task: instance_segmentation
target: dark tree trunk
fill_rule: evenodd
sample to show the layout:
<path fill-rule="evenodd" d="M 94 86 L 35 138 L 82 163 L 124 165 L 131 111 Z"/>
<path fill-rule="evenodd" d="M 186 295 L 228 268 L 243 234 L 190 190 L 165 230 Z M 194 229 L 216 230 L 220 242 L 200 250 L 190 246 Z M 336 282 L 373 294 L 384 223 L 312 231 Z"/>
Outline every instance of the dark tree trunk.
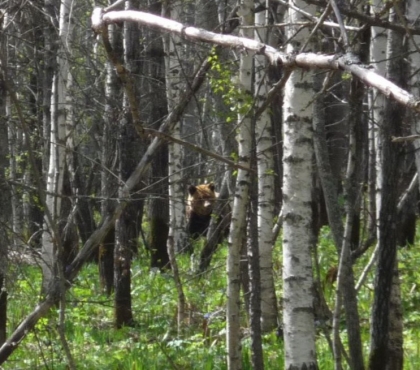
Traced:
<path fill-rule="evenodd" d="M 93 217 L 93 211 L 91 202 L 86 196 L 82 196 L 77 199 L 77 209 L 75 215 L 75 221 L 78 229 L 78 233 L 81 240 L 82 244 L 85 244 L 88 239 L 92 234 L 96 228 L 95 221 Z M 73 188 L 78 190 L 78 194 L 93 194 L 94 190 L 90 188 L 92 183 L 91 179 L 97 172 L 96 165 L 89 169 L 90 175 L 88 175 L 88 179 L 87 183 L 83 183 L 83 173 L 76 156 L 74 156 L 74 162 L 76 170 L 75 172 L 73 182 L 74 180 Z"/>
<path fill-rule="evenodd" d="M 167 205 L 161 201 L 152 201 L 149 208 L 150 220 L 150 230 L 149 243 L 151 251 L 151 260 L 150 264 L 151 268 L 158 268 L 161 270 L 169 268 L 169 257 L 166 249 L 166 245 L 169 231 L 168 221 L 169 222 L 169 212 L 167 217 L 165 215 L 166 211 L 170 212 Z"/>
<path fill-rule="evenodd" d="M 338 272 L 338 295 L 346 297 L 343 302 L 346 316 L 346 322 L 349 338 L 349 344 L 351 363 L 358 369 L 363 369 L 363 356 L 357 305 L 357 297 L 354 285 L 354 278 L 350 256 L 350 246 L 347 239 L 351 238 L 352 227 L 351 223 L 356 213 L 357 205 L 357 186 L 361 171 L 361 167 L 354 163 L 357 156 L 361 154 L 361 146 L 360 137 L 354 128 L 361 127 L 362 100 L 363 94 L 359 90 L 364 88 L 355 80 L 352 84 L 350 103 L 351 107 L 349 118 L 349 127 L 354 144 L 349 156 L 349 162 L 346 185 L 347 198 L 346 200 L 347 222 L 346 229 L 343 228 L 341 209 L 338 202 L 338 191 L 336 182 L 332 171 L 326 143 L 325 117 L 323 100 L 318 99 L 314 104 L 314 115 L 313 119 L 314 135 L 314 144 L 319 175 L 325 197 L 326 210 L 333 237 L 340 259 L 340 264 Z M 335 345 L 335 360 L 339 362 L 341 350 L 337 339 Z M 321 87 L 319 76 L 315 76 L 314 84 L 317 92 Z M 334 319 L 334 324 L 338 324 L 338 319 Z M 339 298 L 336 304 L 341 306 Z M 337 306 L 337 312 L 341 311 Z"/>
<path fill-rule="evenodd" d="M 79 245 L 77 229 L 72 211 L 73 206 L 72 202 L 73 196 L 70 184 L 69 171 L 66 165 L 63 186 L 63 195 L 61 211 L 61 218 L 59 222 L 59 232 L 63 249 L 62 254 L 62 262 L 64 269 L 68 266 L 77 254 Z"/>
<path fill-rule="evenodd" d="M 6 117 L 6 88 L 3 73 L 8 71 L 0 70 L 0 206 L 0 293 L 0 348 L 6 339 L 7 319 L 7 297 L 6 280 L 8 268 L 8 247 L 9 243 L 7 237 L 7 225 L 10 225 L 8 220 L 11 214 L 10 191 L 6 185 L 6 177 L 9 161 L 8 156 L 9 152 L 8 147 L 8 131 Z M 4 59 L 7 45 L 7 38 L 3 36 L 0 40 L 0 51 Z M 3 30 L 3 17 L 0 20 L 0 30 Z"/>
<path fill-rule="evenodd" d="M 150 181 L 153 194 L 149 202 L 149 214 L 150 228 L 149 245 L 151 252 L 151 267 L 162 269 L 169 267 L 169 258 L 167 248 L 167 242 L 169 230 L 169 210 L 168 187 L 168 151 L 167 144 L 163 144 L 157 151 L 152 163 L 152 168 Z M 145 88 L 150 95 L 148 118 L 155 128 L 158 128 L 163 118 L 168 114 L 167 107 L 166 95 L 164 90 L 165 86 L 165 72 L 164 53 L 161 35 L 152 31 L 147 31 L 151 41 L 148 45 L 149 49 L 145 52 L 150 56 L 150 61 L 147 62 L 145 74 L 152 76 L 145 83 Z M 150 13 L 161 15 L 161 3 L 153 0 L 150 4 Z M 151 79 L 153 84 L 149 84 Z"/>
<path fill-rule="evenodd" d="M 105 219 L 111 211 L 118 195 L 118 185 L 117 180 L 114 174 L 118 173 L 117 148 L 117 139 L 119 136 L 119 129 L 118 123 L 122 115 L 122 109 L 121 82 L 117 77 L 113 64 L 109 60 L 106 64 L 106 78 L 105 93 L 106 97 L 105 108 L 105 116 L 101 141 L 101 163 L 102 167 L 101 178 L 101 194 L 102 198 L 101 209 L 101 213 L 102 219 Z M 107 233 L 105 238 L 99 248 L 99 273 L 102 286 L 109 296 L 113 288 L 113 277 L 114 273 L 113 268 L 114 264 L 113 259 L 114 254 L 115 230 L 113 229 Z M 121 29 L 114 25 L 109 28 L 109 34 L 110 42 L 115 53 L 119 57 L 123 56 L 122 49 L 122 38 Z"/>
<path fill-rule="evenodd" d="M 349 99 L 350 107 L 349 121 L 348 119 L 350 136 L 349 145 L 349 155 L 347 167 L 346 181 L 344 183 L 344 191 L 346 199 L 346 223 L 344 234 L 342 249 L 344 253 L 340 258 L 345 258 L 340 264 L 338 272 L 338 281 L 342 288 L 341 292 L 346 315 L 346 324 L 349 341 L 350 363 L 356 369 L 364 369 L 363 354 L 360 329 L 360 321 L 358 311 L 357 293 L 355 290 L 355 284 L 354 275 L 352 267 L 351 250 L 357 246 L 359 234 L 355 229 L 359 230 L 360 208 L 360 202 L 359 195 L 361 190 L 360 185 L 362 177 L 362 165 L 363 125 L 363 106 L 364 86 L 358 80 L 352 79 Z"/>
<path fill-rule="evenodd" d="M 405 115 L 405 108 L 389 98 L 386 102 L 382 123 L 379 127 L 382 144 L 382 173 L 381 207 L 379 215 L 378 258 L 374 289 L 374 299 L 372 311 L 371 334 L 371 344 L 369 362 L 369 370 L 376 370 L 390 369 L 389 364 L 393 362 L 392 356 L 396 355 L 396 351 L 390 351 L 389 345 L 390 317 L 390 306 L 393 283 L 393 273 L 396 264 L 397 237 L 396 232 L 397 220 L 398 180 L 400 175 L 398 163 L 400 154 L 400 145 L 391 141 L 392 137 L 400 135 L 399 129 L 402 125 Z M 388 77 L 393 80 L 399 86 L 404 87 L 405 81 L 405 73 L 404 69 L 406 64 L 403 59 L 402 47 L 403 43 L 402 36 L 392 31 L 388 31 L 387 69 Z M 396 14 L 392 19 L 396 20 Z"/>
<path fill-rule="evenodd" d="M 151 180 L 152 184 L 153 194 L 149 202 L 149 210 L 148 214 L 149 218 L 150 226 L 149 247 L 151 252 L 151 267 L 154 268 L 164 269 L 169 267 L 169 257 L 167 249 L 167 243 L 169 231 L 169 212 L 168 189 L 168 151 L 166 145 L 162 145 L 158 150 L 152 162 L 152 176 Z"/>
<path fill-rule="evenodd" d="M 114 269 L 113 271 L 114 258 L 115 229 L 113 226 L 106 235 L 99 246 L 98 260 L 99 264 L 99 270 L 100 280 L 102 291 L 105 291 L 108 296 L 112 293 L 114 281 Z"/>
<path fill-rule="evenodd" d="M 133 323 L 133 317 L 131 305 L 131 270 L 132 248 L 132 243 L 136 241 L 136 236 L 132 221 L 130 218 L 130 209 L 135 210 L 135 204 L 131 203 L 125 209 L 117 221 L 115 229 L 116 239 L 114 255 L 114 286 L 115 292 L 114 305 L 115 327 L 120 328 L 123 326 L 131 326 Z"/>
<path fill-rule="evenodd" d="M 416 189 L 408 194 L 408 199 L 398 211 L 397 238 L 397 245 L 403 247 L 414 244 L 416 229 L 416 223 L 417 219 L 416 210 L 418 202 L 418 186 Z M 412 165 L 410 169 L 405 171 L 400 177 L 399 194 L 403 194 L 410 185 L 416 170 L 417 169 Z M 404 146 L 406 153 L 404 153 L 404 158 L 401 162 L 400 168 L 406 168 L 407 161 L 411 166 L 413 158 L 412 148 Z M 404 133 L 404 135 L 410 135 L 410 133 Z"/>
<path fill-rule="evenodd" d="M 7 297 L 8 295 L 7 290 L 5 285 L 6 281 L 5 274 L 1 273 L 3 274 L 0 274 L 0 347 L 5 341 L 7 337 L 7 330 L 6 332 L 7 324 Z"/>
<path fill-rule="evenodd" d="M 168 171 L 168 159 L 167 146 L 162 146 L 158 151 L 152 163 L 152 168 L 153 176 L 152 180 L 155 184 L 153 193 L 155 193 L 149 202 L 149 220 L 150 224 L 149 247 L 151 251 L 151 267 L 154 268 L 164 269 L 169 267 L 169 258 L 167 250 L 167 242 L 169 230 L 169 213 L 168 190 L 167 169 Z"/>
<path fill-rule="evenodd" d="M 133 325 L 133 318 L 131 302 L 131 263 L 133 254 L 137 249 L 137 243 L 142 217 L 137 217 L 142 214 L 143 202 L 139 197 L 136 187 L 130 195 L 131 199 L 127 200 L 128 204 L 121 214 L 116 223 L 114 258 L 114 288 L 115 292 L 114 307 L 115 324 L 117 328 Z M 143 157 L 145 146 L 134 126 L 131 113 L 128 113 L 120 124 L 120 133 L 118 142 L 119 176 L 123 183 L 120 187 L 120 199 L 124 192 L 124 184 L 136 167 L 136 158 Z M 124 63 L 131 74 L 130 78 L 136 78 L 139 74 L 140 69 L 139 60 L 141 59 L 137 44 L 140 34 L 139 28 L 134 24 L 127 22 L 124 26 Z M 138 1 L 126 2 L 126 9 L 135 8 Z M 125 111 L 130 112 L 129 99 L 126 95 L 124 99 Z M 140 93 L 135 90 L 136 99 L 140 101 Z M 138 107 L 130 107 L 134 109 Z"/>
<path fill-rule="evenodd" d="M 47 49 L 45 43 L 44 32 L 41 26 L 34 30 L 34 60 L 44 59 L 44 68 L 36 68 L 31 71 L 29 80 L 30 85 L 27 98 L 29 103 L 30 115 L 30 125 L 32 138 L 32 142 L 37 144 L 37 149 L 41 151 L 43 147 L 47 142 L 42 135 L 43 131 L 43 113 L 41 102 L 44 93 L 48 93 L 43 88 L 44 83 L 43 79 L 47 80 L 49 76 L 48 66 L 52 66 L 47 58 L 56 58 Z M 24 225 L 32 247 L 41 247 L 42 226 L 44 221 L 44 214 L 38 194 L 31 191 L 27 192 L 24 189 L 23 204 Z M 36 181 L 34 177 L 34 170 L 31 165 L 28 157 L 23 162 L 24 181 L 25 185 L 32 187 Z M 42 158 L 37 156 L 34 162 L 37 168 L 38 173 L 42 173 Z M 46 22 L 46 17 L 43 17 L 40 21 L 43 27 L 47 27 Z M 51 89 L 52 83 L 52 73 L 49 84 L 48 89 Z"/>

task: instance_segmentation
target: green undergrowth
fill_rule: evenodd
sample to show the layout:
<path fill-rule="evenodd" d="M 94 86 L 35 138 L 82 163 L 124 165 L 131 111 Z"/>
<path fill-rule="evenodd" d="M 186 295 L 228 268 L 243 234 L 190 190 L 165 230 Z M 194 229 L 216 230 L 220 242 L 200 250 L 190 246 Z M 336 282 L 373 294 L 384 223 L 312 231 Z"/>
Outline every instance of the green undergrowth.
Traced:
<path fill-rule="evenodd" d="M 171 273 L 151 272 L 148 266 L 150 258 L 143 252 L 132 262 L 132 305 L 136 326 L 118 330 L 113 327 L 113 298 L 102 294 L 98 280 L 98 267 L 94 264 L 87 265 L 80 273 L 67 295 L 66 319 L 65 324 L 67 340 L 78 369 L 128 369 L 132 370 L 175 369 L 226 369 L 225 334 L 226 273 L 226 246 L 218 250 L 208 271 L 200 275 L 191 271 L 195 261 L 185 254 L 178 257 L 184 290 L 188 304 L 184 331 L 178 335 L 176 326 L 177 310 L 177 297 Z M 3 369 L 67 369 L 66 360 L 58 334 L 58 308 L 38 323 L 35 330 L 25 338 L 7 362 L 3 365 Z M 420 334 L 417 328 L 420 320 L 420 275 L 415 267 L 420 265 L 420 251 L 415 246 L 399 250 L 404 320 L 405 369 L 420 369 Z M 9 333 L 38 303 L 41 280 L 40 269 L 34 266 L 14 265 L 10 273 L 8 323 Z M 325 277 L 329 268 L 338 262 L 328 229 L 324 229 L 321 234 L 317 256 L 320 268 L 320 278 L 327 302 L 332 309 L 336 287 L 325 284 Z M 373 293 L 373 273 L 370 272 L 358 294 L 364 351 L 367 358 L 369 347 L 369 325 Z M 283 369 L 283 340 L 273 332 L 262 337 L 266 369 Z M 319 369 L 330 369 L 334 368 L 331 352 L 321 326 L 317 322 L 317 349 Z M 247 319 L 244 314 L 242 324 L 244 334 L 243 345 L 243 369 L 251 369 L 250 340 Z M 281 249 L 278 244 L 275 249 L 274 273 L 279 297 L 281 296 Z M 370 257 L 369 252 L 355 264 L 356 281 Z M 347 340 L 344 318 L 341 331 L 344 344 Z M 328 327 L 330 323 L 321 323 Z M 331 334 L 330 326 L 327 331 Z"/>

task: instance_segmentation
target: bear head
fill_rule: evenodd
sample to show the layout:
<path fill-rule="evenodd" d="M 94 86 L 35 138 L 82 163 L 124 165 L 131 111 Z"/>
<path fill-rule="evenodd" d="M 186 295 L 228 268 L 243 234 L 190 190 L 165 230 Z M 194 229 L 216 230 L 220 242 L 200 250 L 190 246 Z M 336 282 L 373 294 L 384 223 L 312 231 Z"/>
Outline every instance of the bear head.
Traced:
<path fill-rule="evenodd" d="M 200 216 L 208 216 L 212 213 L 217 195 L 215 191 L 215 187 L 213 183 L 194 186 L 196 185 L 190 185 L 189 188 L 188 207 L 190 212 L 194 213 Z"/>
<path fill-rule="evenodd" d="M 187 217 L 188 227 L 187 225 L 188 232 L 193 239 L 196 239 L 205 234 L 209 226 L 215 202 L 217 198 L 217 194 L 215 191 L 215 187 L 213 183 L 194 186 L 196 185 L 191 185 L 189 188 L 189 193 L 187 205 Z"/>

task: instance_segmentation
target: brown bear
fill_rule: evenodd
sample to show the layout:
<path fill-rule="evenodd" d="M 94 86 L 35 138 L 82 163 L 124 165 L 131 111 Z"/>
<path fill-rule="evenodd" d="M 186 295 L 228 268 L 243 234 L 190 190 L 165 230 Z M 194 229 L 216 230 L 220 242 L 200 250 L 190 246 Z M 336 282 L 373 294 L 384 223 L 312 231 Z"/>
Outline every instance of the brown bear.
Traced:
<path fill-rule="evenodd" d="M 215 191 L 215 187 L 213 183 L 196 185 L 189 185 L 189 194 L 187 204 L 187 230 L 189 234 L 193 239 L 197 239 L 201 236 L 205 236 L 211 220 L 211 215 L 217 198 L 217 194 Z"/>

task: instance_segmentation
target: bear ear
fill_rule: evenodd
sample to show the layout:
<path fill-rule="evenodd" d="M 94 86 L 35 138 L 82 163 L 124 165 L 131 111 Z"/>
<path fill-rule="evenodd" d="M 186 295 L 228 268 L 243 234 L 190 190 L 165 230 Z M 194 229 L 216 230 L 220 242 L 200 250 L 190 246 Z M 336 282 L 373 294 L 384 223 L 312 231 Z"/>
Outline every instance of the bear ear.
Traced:
<path fill-rule="evenodd" d="M 213 193 L 215 191 L 215 187 L 214 183 L 210 183 L 209 182 L 208 187 Z"/>
<path fill-rule="evenodd" d="M 190 185 L 188 189 L 188 190 L 190 194 L 191 195 L 195 195 L 193 194 L 197 191 L 197 187 L 193 185 Z"/>

